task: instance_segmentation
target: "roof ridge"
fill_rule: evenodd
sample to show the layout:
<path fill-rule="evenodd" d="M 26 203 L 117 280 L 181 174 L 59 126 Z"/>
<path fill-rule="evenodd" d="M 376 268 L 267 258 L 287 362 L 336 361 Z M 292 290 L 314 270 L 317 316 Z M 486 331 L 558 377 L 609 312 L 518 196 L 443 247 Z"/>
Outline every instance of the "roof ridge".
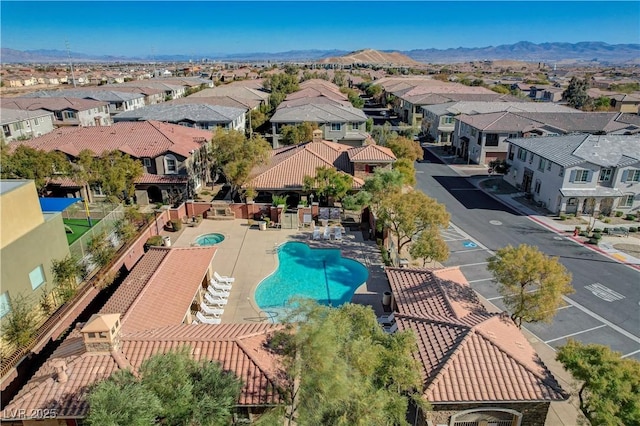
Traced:
<path fill-rule="evenodd" d="M 464 342 L 471 339 L 473 335 L 470 328 L 466 333 L 463 334 L 453 346 L 453 348 L 447 355 L 445 361 L 441 363 L 440 367 L 437 373 L 433 378 L 430 384 L 425 388 L 423 393 L 426 393 L 437 384 L 438 379 L 442 376 L 444 372 L 453 361 L 455 357 L 454 355 L 461 351 L 464 346 Z"/>

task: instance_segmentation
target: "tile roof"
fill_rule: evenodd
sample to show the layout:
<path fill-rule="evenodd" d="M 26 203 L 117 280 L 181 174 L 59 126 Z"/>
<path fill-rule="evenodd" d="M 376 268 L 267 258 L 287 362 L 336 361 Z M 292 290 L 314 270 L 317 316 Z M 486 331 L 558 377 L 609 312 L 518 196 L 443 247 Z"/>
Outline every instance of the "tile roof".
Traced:
<path fill-rule="evenodd" d="M 236 108 L 243 109 L 252 109 L 258 107 L 261 102 L 260 100 L 241 98 L 229 95 L 225 96 L 197 97 L 191 96 L 172 100 L 164 103 L 167 104 L 202 104 Z"/>
<path fill-rule="evenodd" d="M 139 178 L 134 182 L 137 184 L 184 184 L 188 182 L 188 176 L 184 175 L 158 175 L 145 173 Z"/>
<path fill-rule="evenodd" d="M 266 101 L 269 97 L 269 93 L 253 88 L 234 85 L 223 85 L 212 88 L 208 88 L 197 92 L 187 98 L 213 97 L 228 96 L 240 99 L 247 99 L 261 101 Z"/>
<path fill-rule="evenodd" d="M 250 175 L 250 179 L 246 185 L 259 190 L 288 188 L 297 189 L 302 188 L 305 176 L 316 176 L 316 167 L 330 167 L 351 175 L 353 172 L 348 153 L 352 148 L 346 145 L 325 141 L 310 142 L 278 149 L 272 151 L 271 157 L 266 164 L 256 167 Z M 354 178 L 352 187 L 359 188 L 363 184 L 362 180 Z"/>
<path fill-rule="evenodd" d="M 123 102 L 143 98 L 142 94 L 134 92 L 130 93 L 122 91 L 112 90 L 75 89 L 69 89 L 71 90 L 43 91 L 35 92 L 23 95 L 23 97 L 36 98 L 61 97 L 68 97 L 90 99 L 107 102 Z"/>
<path fill-rule="evenodd" d="M 0 110 L 0 124 L 7 124 L 22 121 L 33 118 L 47 116 L 53 116 L 52 112 L 43 109 L 31 110 L 21 110 L 1 107 Z"/>
<path fill-rule="evenodd" d="M 49 151 L 57 150 L 75 158 L 83 149 L 89 149 L 98 154 L 106 151 L 117 150 L 137 158 L 149 157 L 153 158 L 168 152 L 176 153 L 184 157 L 189 157 L 192 150 L 197 150 L 211 138 L 211 131 L 203 130 L 172 124 L 163 123 L 156 121 L 144 121 L 142 122 L 127 122 L 117 123 L 111 126 L 79 127 L 60 128 L 39 137 L 26 141 L 16 142 L 38 149 Z"/>
<path fill-rule="evenodd" d="M 98 101 L 90 99 L 72 98 L 68 97 L 54 98 L 28 98 L 16 97 L 14 98 L 4 98 L 0 99 L 0 104 L 2 108 L 19 109 L 34 110 L 43 109 L 49 111 L 71 110 L 78 111 L 84 111 L 90 109 L 108 105 L 107 102 Z"/>
<path fill-rule="evenodd" d="M 277 108 L 270 121 L 273 123 L 283 123 L 312 122 L 322 123 L 335 122 L 364 122 L 367 118 L 363 111 L 350 105 L 328 104 L 304 104 L 302 105 Z"/>
<path fill-rule="evenodd" d="M 351 162 L 394 162 L 397 158 L 389 148 L 378 145 L 370 144 L 365 146 L 352 148 L 348 150 L 348 156 Z"/>
<path fill-rule="evenodd" d="M 413 330 L 419 347 L 416 356 L 423 366 L 421 373 L 424 382 L 424 397 L 432 403 L 539 401 L 553 401 L 564 400 L 568 397 L 521 332 L 508 317 L 487 312 L 458 268 L 448 268 L 440 270 L 387 268 L 386 272 L 397 307 L 396 321 L 400 330 Z"/>
<path fill-rule="evenodd" d="M 200 103 L 194 102 L 183 104 L 175 104 L 165 103 L 149 105 L 133 110 L 122 112 L 113 116 L 114 122 L 135 120 L 142 121 L 154 120 L 177 123 L 184 121 L 214 123 L 229 123 L 243 115 L 247 110 L 247 108 L 237 108 Z"/>

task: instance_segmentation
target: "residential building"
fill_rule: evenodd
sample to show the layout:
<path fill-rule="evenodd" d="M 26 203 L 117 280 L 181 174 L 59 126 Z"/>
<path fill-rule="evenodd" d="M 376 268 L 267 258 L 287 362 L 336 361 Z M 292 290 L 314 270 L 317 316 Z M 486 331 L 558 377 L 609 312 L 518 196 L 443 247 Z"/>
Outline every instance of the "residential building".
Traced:
<path fill-rule="evenodd" d="M 334 168 L 343 173 L 353 176 L 352 191 L 358 191 L 364 183 L 364 179 L 374 172 L 375 168 L 382 168 L 391 169 L 396 157 L 388 148 L 372 144 L 364 146 L 355 147 L 323 140 L 321 131 L 316 129 L 313 141 L 292 146 L 283 147 L 272 151 L 271 156 L 267 163 L 256 167 L 250 174 L 245 187 L 250 187 L 258 192 L 258 198 L 270 200 L 272 195 L 288 195 L 291 203 L 295 204 L 306 191 L 303 190 L 305 176 L 315 177 L 317 167 Z"/>
<path fill-rule="evenodd" d="M 211 263 L 216 252 L 216 247 L 171 248 L 153 247 L 140 260 L 99 312 L 74 328 L 48 359 L 3 410 L 0 418 L 5 422 L 28 426 L 34 422 L 35 413 L 50 413 L 50 424 L 80 425 L 88 413 L 87 388 L 109 377 L 118 370 L 128 369 L 137 374 L 142 363 L 154 355 L 187 348 L 196 361 L 220 362 L 222 370 L 233 374 L 241 380 L 242 386 L 239 397 L 235 404 L 237 416 L 248 419 L 270 407 L 286 403 L 279 389 L 284 386 L 284 375 L 277 358 L 267 347 L 268 338 L 281 326 L 271 324 L 257 323 L 212 325 L 192 323 L 192 308 L 202 302 L 204 293 L 213 275 Z"/>
<path fill-rule="evenodd" d="M 62 152 L 72 161 L 85 149 L 91 150 L 98 155 L 106 151 L 118 150 L 143 163 L 145 173 L 136 183 L 135 197 L 137 204 L 144 205 L 152 203 L 172 203 L 192 197 L 195 190 L 210 179 L 209 163 L 207 159 L 208 145 L 211 135 L 210 131 L 154 121 L 116 123 L 109 127 L 83 127 L 61 128 L 47 135 L 21 143 L 36 149 Z M 84 189 L 77 184 L 66 179 L 59 182 L 52 182 L 49 188 L 58 195 L 86 196 L 90 199 L 103 196 L 100 188 L 91 188 L 90 194 L 83 194 Z"/>
<path fill-rule="evenodd" d="M 26 94 L 22 97 L 37 98 L 48 98 L 53 97 L 89 99 L 106 102 L 109 104 L 109 111 L 112 116 L 121 112 L 133 110 L 145 106 L 145 98 L 142 94 L 103 90 L 83 89 L 70 89 L 72 90 L 42 91 Z"/>
<path fill-rule="evenodd" d="M 94 87 L 91 89 L 96 90 L 115 91 L 128 93 L 139 94 L 143 95 L 145 105 L 152 105 L 164 102 L 165 100 L 165 92 L 160 89 L 146 87 L 126 85 L 119 85 L 115 86 L 109 85 L 103 85 L 101 86 Z"/>
<path fill-rule="evenodd" d="M 509 145 L 507 138 L 538 136 L 549 136 L 567 134 L 579 132 L 595 134 L 634 134 L 640 132 L 640 127 L 620 121 L 622 114 L 618 113 L 580 112 L 501 112 L 471 115 L 463 114 L 457 116 L 452 144 L 456 149 L 457 154 L 470 162 L 478 164 L 488 164 L 493 160 L 505 160 Z"/>
<path fill-rule="evenodd" d="M 0 123 L 2 126 L 2 138 L 7 142 L 28 139 L 54 131 L 54 116 L 52 112 L 41 109 L 29 110 L 14 109 L 1 107 L 0 110 Z"/>
<path fill-rule="evenodd" d="M 108 108 L 108 103 L 89 99 L 69 98 L 25 98 L 18 97 L 14 98 L 2 98 L 0 104 L 4 108 L 33 111 L 36 110 L 43 110 L 48 111 L 54 114 L 54 119 L 53 123 L 56 127 L 65 126 L 96 126 L 111 125 L 112 123 Z"/>
<path fill-rule="evenodd" d="M 524 192 L 531 194 L 532 198 L 553 213 L 564 214 L 589 215 L 596 214 L 610 215 L 617 210 L 626 213 L 637 213 L 640 207 L 640 135 L 606 135 L 572 134 L 567 135 L 530 138 L 508 138 L 509 147 L 508 160 L 510 168 L 504 179 Z"/>
<path fill-rule="evenodd" d="M 227 130 L 235 130 L 243 132 L 246 130 L 246 117 L 247 109 L 236 108 L 196 103 L 198 101 L 191 101 L 194 103 L 182 104 L 171 104 L 165 103 L 147 106 L 131 111 L 124 112 L 113 116 L 114 122 L 133 121 L 144 121 L 153 120 L 177 124 L 184 126 L 200 129 L 212 130 L 217 128 L 221 128 Z"/>
<path fill-rule="evenodd" d="M 395 319 L 398 331 L 411 331 L 415 335 L 418 347 L 415 357 L 421 369 L 423 398 L 431 407 L 426 410 L 415 408 L 416 418 L 413 424 L 421 426 L 434 425 L 511 425 L 544 426 L 551 401 L 566 401 L 568 396 L 534 350 L 526 338 L 506 314 L 487 312 L 459 268 L 455 267 L 437 270 L 398 268 L 385 268 L 390 285 Z"/>
<path fill-rule="evenodd" d="M 432 139 L 438 143 L 447 144 L 451 143 L 455 128 L 455 117 L 462 114 L 469 115 L 503 112 L 554 112 L 579 113 L 580 111 L 564 106 L 544 103 L 524 102 L 498 101 L 461 101 L 430 105 L 423 105 L 422 132 L 431 136 Z"/>
<path fill-rule="evenodd" d="M 193 101 L 199 98 L 207 98 L 228 97 L 239 100 L 246 100 L 254 102 L 258 102 L 258 105 L 264 105 L 268 103 L 269 93 L 250 86 L 255 81 L 246 82 L 242 81 L 233 84 L 223 85 L 211 88 L 204 89 L 193 94 L 188 97 Z"/>
<path fill-rule="evenodd" d="M 0 232 L 0 271 L 2 286 L 0 293 L 0 319 L 10 312 L 9 298 L 22 296 L 32 303 L 36 304 L 48 285 L 50 290 L 53 283 L 53 276 L 51 270 L 53 261 L 59 261 L 70 255 L 66 234 L 61 213 L 44 213 L 41 208 L 35 184 L 33 180 L 0 180 L 0 221 L 2 232 Z"/>

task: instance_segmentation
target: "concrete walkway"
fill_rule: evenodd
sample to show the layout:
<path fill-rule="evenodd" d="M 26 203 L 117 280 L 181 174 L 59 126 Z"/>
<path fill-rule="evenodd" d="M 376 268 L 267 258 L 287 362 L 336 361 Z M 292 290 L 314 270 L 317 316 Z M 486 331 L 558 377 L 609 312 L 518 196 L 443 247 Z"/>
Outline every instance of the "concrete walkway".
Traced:
<path fill-rule="evenodd" d="M 213 268 L 220 274 L 234 277 L 235 281 L 222 316 L 223 322 L 243 323 L 268 321 L 268 315 L 260 310 L 255 301 L 254 296 L 255 289 L 262 280 L 277 269 L 277 247 L 288 241 L 303 241 L 312 247 L 341 248 L 343 256 L 357 260 L 364 264 L 369 269 L 369 276 L 366 282 L 356 290 L 352 302 L 372 306 L 378 315 L 382 314 L 382 293 L 390 289 L 383 270 L 384 265 L 375 242 L 364 240 L 360 231 L 346 231 L 342 241 L 312 241 L 312 231 L 308 229 L 268 229 L 262 232 L 255 226 L 249 227 L 246 220 L 204 220 L 196 227 L 185 227 L 172 245 L 176 247 L 190 247 L 198 236 L 210 233 L 220 233 L 226 238 L 216 246 L 220 249 L 216 252 L 213 262 Z"/>

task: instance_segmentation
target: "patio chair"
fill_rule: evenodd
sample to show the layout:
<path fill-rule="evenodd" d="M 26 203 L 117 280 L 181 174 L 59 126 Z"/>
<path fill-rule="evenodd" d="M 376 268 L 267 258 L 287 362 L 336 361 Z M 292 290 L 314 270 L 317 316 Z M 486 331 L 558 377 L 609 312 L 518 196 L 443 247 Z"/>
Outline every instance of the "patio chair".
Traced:
<path fill-rule="evenodd" d="M 398 329 L 397 323 L 394 322 L 394 323 L 388 326 L 383 326 L 383 330 L 387 333 L 390 334 L 395 333 Z"/>
<path fill-rule="evenodd" d="M 200 323 L 207 324 L 220 324 L 222 319 L 206 316 L 200 312 L 196 312 L 196 318 Z"/>
<path fill-rule="evenodd" d="M 215 272 L 214 273 L 214 279 L 220 283 L 230 284 L 234 282 L 235 280 L 235 278 L 226 276 L 223 276 L 219 275 L 217 271 Z"/>
<path fill-rule="evenodd" d="M 214 279 L 211 279 L 209 287 L 213 287 L 215 289 L 219 291 L 230 291 L 232 287 L 232 284 L 221 283 Z"/>
<path fill-rule="evenodd" d="M 321 236 L 320 233 L 320 229 L 319 227 L 315 227 L 313 232 L 312 239 L 315 240 L 320 240 Z"/>
<path fill-rule="evenodd" d="M 342 241 L 342 231 L 340 227 L 335 227 L 334 230 L 334 236 L 335 240 L 340 241 Z"/>
<path fill-rule="evenodd" d="M 229 299 L 218 296 L 211 295 L 210 293 L 206 292 L 204 295 L 205 299 L 209 305 L 218 306 L 223 306 L 227 304 Z"/>
<path fill-rule="evenodd" d="M 215 296 L 223 298 L 228 298 L 230 294 L 230 292 L 228 291 L 221 291 L 209 286 L 207 289 L 208 293 L 212 295 L 213 296 Z"/>
<path fill-rule="evenodd" d="M 394 312 L 390 312 L 392 313 L 381 315 L 381 316 L 377 318 L 378 323 L 383 324 L 387 324 L 392 325 L 395 321 L 395 319 Z"/>
<path fill-rule="evenodd" d="M 329 226 L 326 226 L 324 230 L 323 237 L 324 240 L 329 240 L 331 236 L 331 230 Z"/>
<path fill-rule="evenodd" d="M 202 312 L 206 315 L 209 316 L 215 317 L 219 317 L 223 314 L 224 310 L 224 309 L 219 308 L 210 306 L 205 302 L 204 302 L 200 304 Z"/>

